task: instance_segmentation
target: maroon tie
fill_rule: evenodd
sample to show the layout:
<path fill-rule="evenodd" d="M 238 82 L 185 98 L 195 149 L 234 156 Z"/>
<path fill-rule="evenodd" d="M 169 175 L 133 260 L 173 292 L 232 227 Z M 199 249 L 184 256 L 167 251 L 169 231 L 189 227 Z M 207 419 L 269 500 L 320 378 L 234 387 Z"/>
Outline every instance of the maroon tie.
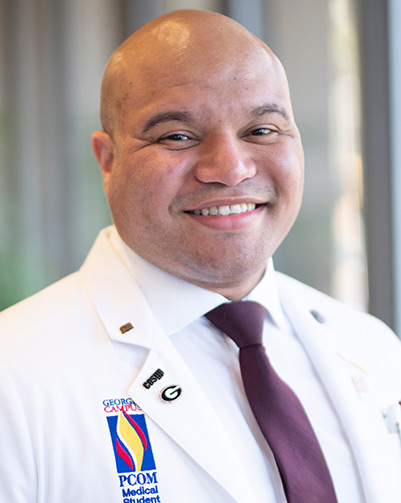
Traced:
<path fill-rule="evenodd" d="M 262 334 L 266 311 L 262 305 L 249 301 L 239 301 L 220 305 L 205 315 L 215 326 L 235 341 L 240 349 L 239 358 L 244 387 L 254 415 L 274 455 L 282 480 L 288 503 L 336 503 L 337 501 L 331 478 L 322 452 L 317 439 L 301 404 L 294 393 L 275 372 L 269 361 L 262 343 Z"/>

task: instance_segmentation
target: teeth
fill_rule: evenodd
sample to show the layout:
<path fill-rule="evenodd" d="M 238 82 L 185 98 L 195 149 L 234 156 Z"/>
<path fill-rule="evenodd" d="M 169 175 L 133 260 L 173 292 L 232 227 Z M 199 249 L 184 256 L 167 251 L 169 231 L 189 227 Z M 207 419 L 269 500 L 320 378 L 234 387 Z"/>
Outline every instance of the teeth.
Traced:
<path fill-rule="evenodd" d="M 234 214 L 238 214 L 254 210 L 256 207 L 255 203 L 243 203 L 239 204 L 235 204 L 230 206 L 229 205 L 215 206 L 208 208 L 204 208 L 200 210 L 195 210 L 192 212 L 196 215 L 211 216 L 226 216 Z"/>
<path fill-rule="evenodd" d="M 225 216 L 229 215 L 231 213 L 230 208 L 230 206 L 222 206 L 218 207 L 219 214 Z"/>

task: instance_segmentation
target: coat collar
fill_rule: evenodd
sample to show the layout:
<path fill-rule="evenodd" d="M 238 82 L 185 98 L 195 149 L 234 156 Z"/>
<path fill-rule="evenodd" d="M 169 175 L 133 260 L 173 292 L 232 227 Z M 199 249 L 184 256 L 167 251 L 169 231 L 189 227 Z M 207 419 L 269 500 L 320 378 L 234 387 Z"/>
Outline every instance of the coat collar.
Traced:
<path fill-rule="evenodd" d="M 223 303 L 228 302 L 225 297 L 217 293 L 200 287 L 173 276 L 148 262 L 133 251 L 121 238 L 115 228 L 111 226 L 109 234 L 109 242 L 119 256 L 130 271 L 150 306 L 155 319 L 166 334 L 170 335 L 179 331 L 204 314 Z M 284 325 L 284 318 L 280 304 L 275 277 L 273 262 L 271 258 L 267 264 L 264 276 L 246 299 L 263 303 L 269 313 L 272 322 L 279 326 Z"/>
<path fill-rule="evenodd" d="M 99 235 L 80 270 L 80 276 L 84 287 L 87 291 L 102 322 L 111 339 L 122 342 L 135 344 L 150 349 L 153 345 L 153 334 L 157 325 L 142 292 L 133 280 L 132 276 L 111 246 L 108 239 L 108 229 L 104 229 Z"/>

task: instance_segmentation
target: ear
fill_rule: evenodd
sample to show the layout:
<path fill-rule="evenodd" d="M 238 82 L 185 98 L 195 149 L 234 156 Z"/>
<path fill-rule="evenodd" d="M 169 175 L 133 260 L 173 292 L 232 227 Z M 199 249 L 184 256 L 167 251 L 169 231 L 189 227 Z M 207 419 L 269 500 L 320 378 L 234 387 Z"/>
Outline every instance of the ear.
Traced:
<path fill-rule="evenodd" d="M 114 160 L 114 144 L 112 139 L 109 134 L 103 131 L 95 131 L 92 135 L 92 145 L 93 151 L 98 162 L 100 166 L 103 177 L 104 187 L 107 196 L 107 189 L 109 181 L 112 171 Z"/>

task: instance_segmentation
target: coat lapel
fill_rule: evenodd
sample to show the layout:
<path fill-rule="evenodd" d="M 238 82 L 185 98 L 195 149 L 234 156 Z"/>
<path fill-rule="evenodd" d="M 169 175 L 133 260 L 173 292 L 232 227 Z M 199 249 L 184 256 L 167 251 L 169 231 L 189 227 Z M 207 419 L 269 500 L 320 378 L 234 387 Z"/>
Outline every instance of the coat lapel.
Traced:
<path fill-rule="evenodd" d="M 240 463 L 224 427 L 199 384 L 169 338 L 158 325 L 141 291 L 133 279 L 132 275 L 110 246 L 106 237 L 101 234 L 81 269 L 82 281 L 111 340 L 136 345 L 132 356 L 138 370 L 129 389 L 129 394 L 151 420 L 155 422 L 166 434 L 190 456 L 238 503 L 248 503 L 253 488 L 244 482 Z M 170 385 L 178 385 L 182 390 L 181 396 L 170 403 L 163 402 L 160 398 L 160 390 Z M 142 385 L 159 368 L 164 374 L 162 379 L 148 389 Z M 136 359 L 138 353 L 142 356 Z"/>
<path fill-rule="evenodd" d="M 281 296 L 283 308 L 309 356 L 329 395 L 343 425 L 356 460 L 368 503 L 376 503 L 380 501 L 393 502 L 399 491 L 398 480 L 400 475 L 395 473 L 389 442 L 389 434 L 381 413 L 377 406 L 375 411 L 368 402 L 361 400 L 350 375 L 345 372 L 336 347 L 329 327 L 316 316 L 311 316 L 311 309 L 317 306 L 307 306 L 299 296 L 295 296 L 290 290 L 284 289 Z"/>
<path fill-rule="evenodd" d="M 197 381 L 186 364 L 169 339 L 160 329 L 154 335 L 154 348 L 149 353 L 147 360 L 130 388 L 129 393 L 134 400 L 155 423 L 164 430 L 167 435 L 185 451 L 238 502 L 248 502 L 253 490 L 244 484 L 241 467 L 236 453 L 224 427 Z M 171 386 L 178 386 L 181 391 L 180 397 L 166 404 L 161 398 L 162 390 Z M 157 369 L 161 369 L 164 374 L 161 380 L 149 389 L 144 388 L 143 384 Z"/>

